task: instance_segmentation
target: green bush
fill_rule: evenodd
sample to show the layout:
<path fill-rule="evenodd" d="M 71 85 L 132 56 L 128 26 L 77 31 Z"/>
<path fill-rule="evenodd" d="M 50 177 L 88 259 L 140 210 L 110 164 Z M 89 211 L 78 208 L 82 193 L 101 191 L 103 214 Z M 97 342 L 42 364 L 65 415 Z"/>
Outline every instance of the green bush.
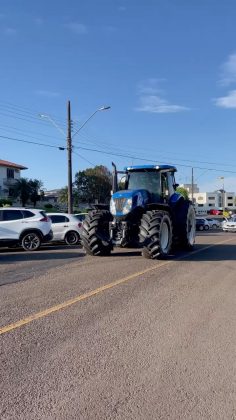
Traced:
<path fill-rule="evenodd" d="M 8 199 L 0 199 L 0 207 L 8 206 L 12 206 L 12 201 Z"/>
<path fill-rule="evenodd" d="M 52 209 L 53 207 L 54 206 L 50 203 L 48 203 L 44 205 L 44 208 L 47 209 Z"/>

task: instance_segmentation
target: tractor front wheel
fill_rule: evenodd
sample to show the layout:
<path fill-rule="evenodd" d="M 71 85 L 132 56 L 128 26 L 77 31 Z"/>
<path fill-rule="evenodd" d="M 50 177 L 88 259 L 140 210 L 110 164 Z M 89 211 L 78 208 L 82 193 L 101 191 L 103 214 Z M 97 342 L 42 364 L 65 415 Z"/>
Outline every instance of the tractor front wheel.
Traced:
<path fill-rule="evenodd" d="M 109 234 L 109 223 L 112 219 L 112 216 L 109 211 L 105 210 L 93 210 L 87 215 L 83 223 L 81 239 L 82 244 L 87 254 L 95 256 L 105 256 L 110 255 L 112 249 L 112 245 Z"/>
<path fill-rule="evenodd" d="M 140 243 L 143 247 L 142 255 L 146 258 L 153 259 L 160 259 L 165 257 L 169 254 L 172 244 L 172 222 L 169 213 L 165 211 L 156 210 L 146 211 L 141 220 L 139 239 L 140 239 Z"/>

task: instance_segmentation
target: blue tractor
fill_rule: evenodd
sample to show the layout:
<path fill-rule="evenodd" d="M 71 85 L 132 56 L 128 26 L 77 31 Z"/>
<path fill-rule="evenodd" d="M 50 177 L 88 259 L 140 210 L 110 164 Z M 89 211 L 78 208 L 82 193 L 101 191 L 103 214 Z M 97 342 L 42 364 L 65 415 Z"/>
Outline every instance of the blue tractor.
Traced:
<path fill-rule="evenodd" d="M 121 172 L 116 170 L 116 165 L 112 162 L 113 168 L 112 196 L 110 203 L 110 208 L 103 205 L 97 205 L 88 214 L 83 224 L 82 243 L 87 254 L 97 256 L 110 255 L 114 246 L 123 247 L 142 247 L 142 254 L 145 258 L 158 259 L 168 256 L 172 248 L 179 246 L 187 250 L 192 250 L 195 240 L 195 211 L 191 201 L 186 199 L 175 190 L 177 186 L 174 175 L 176 171 L 175 166 L 165 165 L 152 165 L 130 166 Z M 123 177 L 118 184 L 118 174 L 123 174 Z"/>

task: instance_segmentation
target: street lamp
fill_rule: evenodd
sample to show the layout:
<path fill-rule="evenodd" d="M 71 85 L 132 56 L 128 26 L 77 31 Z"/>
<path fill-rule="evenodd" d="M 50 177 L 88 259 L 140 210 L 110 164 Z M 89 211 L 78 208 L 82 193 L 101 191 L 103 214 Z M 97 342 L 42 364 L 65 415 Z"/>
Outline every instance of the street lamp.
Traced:
<path fill-rule="evenodd" d="M 49 120 L 63 135 L 64 138 L 66 135 L 66 134 L 62 129 L 49 115 L 45 114 L 39 114 L 39 116 L 40 118 Z"/>
<path fill-rule="evenodd" d="M 70 215 L 73 211 L 72 194 L 72 139 L 87 123 L 97 112 L 102 111 L 108 110 L 112 107 L 108 106 L 103 106 L 99 108 L 92 113 L 89 117 L 76 131 L 73 135 L 72 137 L 71 132 L 71 114 L 70 101 L 68 101 L 67 110 L 67 148 L 66 146 L 67 152 L 67 156 L 68 178 L 68 212 Z M 40 118 L 45 118 L 49 120 L 63 135 L 65 138 L 66 134 L 61 128 L 51 117 L 46 114 L 39 114 Z M 64 148 L 60 147 L 59 146 L 59 150 L 65 150 Z"/>
<path fill-rule="evenodd" d="M 224 177 L 222 176 L 217 178 L 222 181 L 222 209 L 224 213 L 225 196 L 224 185 Z"/>
<path fill-rule="evenodd" d="M 89 118 L 79 127 L 80 128 L 76 130 L 73 135 L 72 138 L 74 138 L 74 137 L 87 123 L 97 112 L 102 111 L 108 110 L 112 107 L 108 106 L 104 106 L 99 108 L 89 116 Z"/>

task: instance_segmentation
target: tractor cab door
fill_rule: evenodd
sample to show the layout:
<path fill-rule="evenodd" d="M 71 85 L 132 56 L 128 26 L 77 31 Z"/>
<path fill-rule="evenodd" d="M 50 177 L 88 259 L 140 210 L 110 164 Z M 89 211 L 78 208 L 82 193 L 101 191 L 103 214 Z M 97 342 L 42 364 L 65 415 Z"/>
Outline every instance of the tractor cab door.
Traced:
<path fill-rule="evenodd" d="M 161 187 L 163 202 L 166 203 L 169 201 L 170 197 L 174 194 L 175 190 L 174 189 L 175 181 L 174 176 L 172 172 L 162 172 L 161 175 Z"/>
<path fill-rule="evenodd" d="M 169 189 L 167 173 L 163 172 L 161 174 L 161 193 L 162 201 L 165 203 L 167 203 L 169 198 Z"/>

